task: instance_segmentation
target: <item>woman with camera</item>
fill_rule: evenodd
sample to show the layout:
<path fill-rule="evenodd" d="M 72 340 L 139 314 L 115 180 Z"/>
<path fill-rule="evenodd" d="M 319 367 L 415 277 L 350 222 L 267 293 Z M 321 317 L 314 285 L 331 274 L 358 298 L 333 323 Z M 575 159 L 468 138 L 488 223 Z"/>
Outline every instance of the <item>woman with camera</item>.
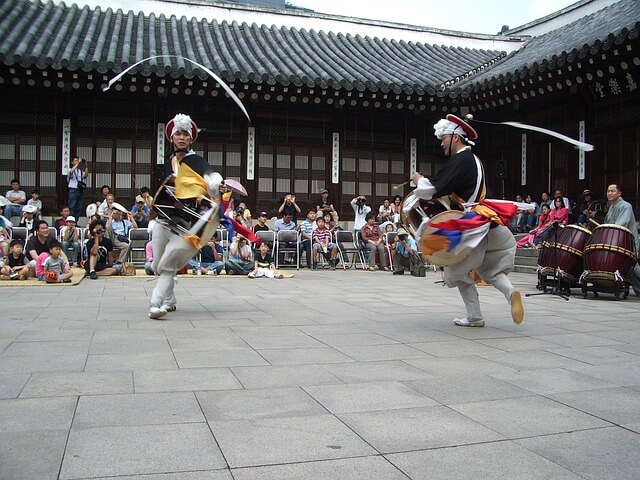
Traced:
<path fill-rule="evenodd" d="M 87 174 L 88 176 L 86 160 L 78 156 L 74 156 L 72 160 L 71 167 L 68 172 L 67 176 L 68 184 L 68 204 L 72 215 L 77 219 L 82 215 L 83 197 L 83 193 L 86 186 Z"/>

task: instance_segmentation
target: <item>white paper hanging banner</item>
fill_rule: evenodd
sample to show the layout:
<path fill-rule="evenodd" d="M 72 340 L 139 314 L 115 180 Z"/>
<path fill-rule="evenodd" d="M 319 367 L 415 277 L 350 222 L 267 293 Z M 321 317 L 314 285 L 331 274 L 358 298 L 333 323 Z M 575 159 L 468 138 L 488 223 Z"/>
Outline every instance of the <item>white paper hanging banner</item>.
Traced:
<path fill-rule="evenodd" d="M 62 130 L 62 146 L 61 169 L 61 175 L 68 175 L 69 166 L 69 162 L 71 159 L 71 128 L 70 119 L 63 119 Z"/>
<path fill-rule="evenodd" d="M 248 127 L 247 140 L 247 180 L 254 180 L 255 176 L 255 127 Z"/>
<path fill-rule="evenodd" d="M 340 145 L 339 138 L 339 133 L 335 132 L 333 133 L 332 148 L 332 183 L 335 184 L 339 183 L 339 170 L 340 166 L 339 159 L 339 149 Z"/>

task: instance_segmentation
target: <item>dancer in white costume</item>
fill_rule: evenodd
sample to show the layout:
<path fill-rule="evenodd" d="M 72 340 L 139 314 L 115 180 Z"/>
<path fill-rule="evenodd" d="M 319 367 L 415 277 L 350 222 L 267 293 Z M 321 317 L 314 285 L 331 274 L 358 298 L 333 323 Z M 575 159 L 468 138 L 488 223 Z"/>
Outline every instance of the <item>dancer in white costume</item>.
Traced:
<path fill-rule="evenodd" d="M 178 114 L 166 125 L 166 134 L 173 147 L 173 154 L 168 165 L 169 174 L 175 175 L 175 195 L 177 199 L 189 201 L 192 208 L 197 210 L 200 217 L 198 221 L 199 226 L 193 228 L 181 236 L 171 226 L 171 221 L 159 220 L 153 228 L 152 236 L 154 256 L 152 265 L 158 279 L 151 298 L 149 313 L 149 318 L 158 319 L 176 309 L 176 298 L 174 292 L 174 278 L 176 271 L 185 265 L 214 234 L 219 221 L 220 187 L 224 182 L 220 174 L 212 171 L 206 160 L 191 149 L 191 144 L 197 139 L 198 131 L 197 126 L 188 115 Z"/>

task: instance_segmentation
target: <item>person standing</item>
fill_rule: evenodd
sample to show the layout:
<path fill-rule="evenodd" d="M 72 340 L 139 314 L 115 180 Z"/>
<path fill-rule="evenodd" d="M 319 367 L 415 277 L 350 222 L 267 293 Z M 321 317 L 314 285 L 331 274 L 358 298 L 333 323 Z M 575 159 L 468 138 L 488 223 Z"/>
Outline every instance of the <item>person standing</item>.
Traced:
<path fill-rule="evenodd" d="M 640 247 L 637 224 L 631 204 L 622 198 L 622 186 L 618 183 L 613 183 L 607 187 L 607 197 L 609 204 L 609 208 L 605 218 L 605 223 L 623 226 L 629 230 L 633 236 L 636 248 L 636 254 Z M 640 297 L 640 266 L 636 263 L 628 278 L 636 295 Z"/>
<path fill-rule="evenodd" d="M 83 199 L 83 195 L 86 184 L 88 172 L 87 171 L 87 161 L 78 156 L 74 156 L 71 163 L 71 167 L 68 172 L 67 178 L 68 192 L 68 204 L 72 214 L 77 220 L 82 215 Z"/>
<path fill-rule="evenodd" d="M 175 196 L 186 201 L 200 199 L 200 203 L 213 203 L 217 208 L 200 209 L 199 213 L 201 217 L 198 221 L 214 222 L 216 227 L 219 221 L 220 189 L 224 183 L 221 175 L 213 171 L 205 159 L 194 152 L 191 146 L 198 136 L 198 128 L 190 116 L 179 113 L 167 123 L 165 133 L 172 146 L 172 157 L 166 168 L 175 176 Z M 215 228 L 202 229 L 200 233 L 182 237 L 172 231 L 164 221 L 159 221 L 154 225 L 152 234 L 154 256 L 152 264 L 154 271 L 159 277 L 150 299 L 149 317 L 153 319 L 161 318 L 169 312 L 176 310 L 174 290 L 175 283 L 174 276 L 176 271 L 188 263 L 208 241 L 215 232 Z"/>
<path fill-rule="evenodd" d="M 514 288 L 507 276 L 513 269 L 516 249 L 515 240 L 507 226 L 509 218 L 516 214 L 516 205 L 510 205 L 503 216 L 492 210 L 483 214 L 479 209 L 475 212 L 484 218 L 491 218 L 490 226 L 484 236 L 462 262 L 445 267 L 443 276 L 445 284 L 450 288 L 457 287 L 466 307 L 466 317 L 454 319 L 454 325 L 466 327 L 483 327 L 485 323 L 482 314 L 475 280 L 469 275 L 474 268 L 478 274 L 502 293 L 510 304 L 512 320 L 518 325 L 525 318 L 520 292 Z M 448 195 L 462 204 L 468 202 L 483 202 L 486 192 L 483 166 L 479 159 L 472 153 L 471 148 L 478 136 L 475 130 L 465 121 L 454 115 L 448 115 L 434 125 L 435 136 L 441 141 L 441 148 L 449 159 L 433 178 L 428 179 L 416 171 L 411 178 L 417 187 L 414 193 L 419 197 L 428 200 Z M 481 207 L 493 206 L 485 204 Z"/>

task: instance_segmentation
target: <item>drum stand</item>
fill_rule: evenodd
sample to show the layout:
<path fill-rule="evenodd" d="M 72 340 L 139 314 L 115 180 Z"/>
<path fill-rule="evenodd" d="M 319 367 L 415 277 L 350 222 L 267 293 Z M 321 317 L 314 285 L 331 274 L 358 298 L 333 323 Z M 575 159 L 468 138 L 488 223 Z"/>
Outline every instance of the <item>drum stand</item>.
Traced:
<path fill-rule="evenodd" d="M 543 274 L 539 271 L 538 273 L 539 281 L 543 291 L 535 293 L 529 293 L 525 294 L 525 297 L 535 296 L 549 294 L 555 295 L 560 297 L 567 301 L 569 300 L 569 289 L 563 289 L 561 280 L 562 274 L 558 267 L 557 256 L 557 235 L 559 226 L 557 223 L 551 227 L 553 230 L 553 245 L 554 249 L 553 254 L 553 284 L 551 287 L 547 287 L 541 278 Z"/>

